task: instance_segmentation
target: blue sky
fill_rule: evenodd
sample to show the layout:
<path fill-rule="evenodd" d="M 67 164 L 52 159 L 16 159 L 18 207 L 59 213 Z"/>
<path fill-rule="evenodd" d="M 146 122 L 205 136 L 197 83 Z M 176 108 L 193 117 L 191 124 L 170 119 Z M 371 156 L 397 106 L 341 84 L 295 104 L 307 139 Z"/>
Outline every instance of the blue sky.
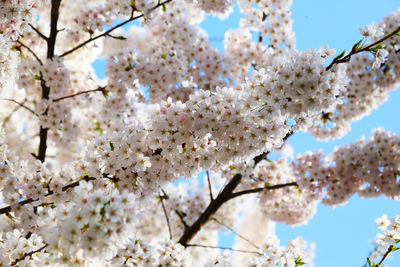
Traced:
<path fill-rule="evenodd" d="M 298 227 L 289 227 L 282 224 L 277 224 L 277 234 L 283 245 L 289 239 L 293 239 L 297 236 L 302 236 L 305 240 L 316 243 L 316 257 L 314 261 L 316 267 L 359 266 L 363 265 L 368 254 L 374 247 L 370 242 L 375 236 L 377 231 L 374 226 L 374 219 L 386 213 L 390 218 L 400 213 L 398 202 L 388 199 L 381 198 L 375 199 L 361 199 L 354 196 L 347 205 L 333 209 L 319 204 L 316 216 L 306 226 Z M 345 49 L 349 50 L 361 37 L 359 32 L 360 28 L 374 21 L 379 22 L 384 15 L 392 12 L 400 7 L 400 1 L 394 0 L 373 1 L 369 0 L 338 0 L 332 1 L 310 0 L 295 0 L 292 9 L 295 30 L 298 50 L 303 50 L 313 47 L 317 48 L 326 44 L 340 52 Z M 400 91 L 393 91 L 389 100 L 376 111 L 373 111 L 371 115 L 352 125 L 352 131 L 342 139 L 327 143 L 318 142 L 308 134 L 298 133 L 290 138 L 290 143 L 295 150 L 295 154 L 310 150 L 322 148 L 325 153 L 330 153 L 335 146 L 355 141 L 363 135 L 368 136 L 373 128 L 381 126 L 396 133 L 400 133 L 400 125 L 397 115 L 399 113 Z M 227 19 L 222 21 L 214 17 L 208 17 L 202 25 L 212 39 L 212 45 L 223 51 L 222 41 L 225 31 L 231 28 L 237 28 L 240 15 L 236 7 L 234 13 Z M 393 252 L 393 258 L 384 261 L 389 266 L 400 266 L 400 251 Z M 222 245 L 230 245 L 233 236 L 223 236 Z M 100 73 L 104 71 L 104 65 L 100 60 L 96 66 L 96 72 Z"/>

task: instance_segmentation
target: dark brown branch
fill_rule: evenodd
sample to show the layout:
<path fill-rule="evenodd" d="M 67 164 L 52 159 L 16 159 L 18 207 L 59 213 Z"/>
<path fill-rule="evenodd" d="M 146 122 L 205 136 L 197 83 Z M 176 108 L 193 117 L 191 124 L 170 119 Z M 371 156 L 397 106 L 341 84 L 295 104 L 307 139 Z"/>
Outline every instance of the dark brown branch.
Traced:
<path fill-rule="evenodd" d="M 73 48 L 67 51 L 60 55 L 60 57 L 64 57 L 70 54 L 86 45 L 91 42 L 96 40 L 97 39 L 108 35 L 113 31 L 116 29 L 121 27 L 130 22 L 140 18 L 144 17 L 144 14 L 139 15 L 134 17 L 132 11 L 131 16 L 128 20 L 127 20 L 111 28 L 105 32 L 94 37 L 91 37 L 85 41 Z M 153 6 L 153 10 L 154 10 L 172 1 L 173 0 L 166 0 L 166 1 L 159 3 L 154 7 Z"/>
<path fill-rule="evenodd" d="M 50 35 L 47 39 L 48 46 L 47 53 L 47 58 L 52 59 L 54 56 L 55 47 L 57 34 L 58 32 L 57 27 L 59 15 L 59 10 L 61 2 L 61 0 L 52 0 L 51 9 L 51 19 L 50 24 L 51 22 L 50 31 Z"/>
<path fill-rule="evenodd" d="M 17 259 L 12 263 L 11 262 L 11 266 L 14 266 L 19 262 L 23 260 L 27 257 L 29 257 L 36 253 L 41 251 L 47 247 L 49 245 L 47 244 L 42 247 L 36 250 L 29 252 L 30 253 L 25 253 L 22 257 Z"/>
<path fill-rule="evenodd" d="M 264 159 L 266 159 L 266 158 L 269 153 L 270 152 L 263 152 L 263 153 L 253 158 L 254 162 L 254 167 L 260 162 Z M 284 142 L 292 135 L 295 133 L 293 131 L 289 131 L 283 139 Z"/>
<path fill-rule="evenodd" d="M 47 41 L 48 39 L 48 37 L 46 36 L 37 29 L 36 27 L 29 23 L 29 26 L 42 38 Z"/>
<path fill-rule="evenodd" d="M 261 253 L 256 251 L 252 251 L 237 249 L 232 248 L 228 247 L 223 247 L 207 245 L 195 244 L 187 244 L 186 247 L 197 247 L 206 248 L 230 250 L 231 251 L 247 253 L 257 254 L 261 255 Z"/>
<path fill-rule="evenodd" d="M 18 39 L 16 42 L 22 47 L 23 47 L 29 51 L 35 58 L 39 63 L 41 65 L 43 65 L 43 62 L 41 60 L 33 50 L 29 47 L 20 41 Z"/>
<path fill-rule="evenodd" d="M 378 264 L 379 264 L 379 266 L 381 265 L 388 255 L 392 252 L 393 246 L 394 245 L 390 245 L 387 250 Z"/>
<path fill-rule="evenodd" d="M 240 182 L 242 177 L 242 174 L 236 174 L 229 182 L 224 188 L 221 193 L 217 196 L 217 198 L 210 202 L 208 206 L 204 212 L 200 216 L 192 225 L 185 229 L 183 234 L 179 240 L 178 243 L 186 247 L 188 243 L 196 234 L 201 228 L 220 207 L 226 202 L 231 199 L 232 193 Z"/>
<path fill-rule="evenodd" d="M 24 103 L 19 102 L 13 99 L 0 99 L 2 100 L 9 101 L 14 103 L 27 110 L 33 114 L 37 116 L 39 115 L 35 112 L 35 111 L 28 107 L 24 105 Z"/>
<path fill-rule="evenodd" d="M 181 212 L 176 209 L 175 208 L 175 212 L 180 219 L 186 231 L 187 228 L 189 228 L 189 226 L 186 222 L 184 218 L 184 216 Z"/>
<path fill-rule="evenodd" d="M 85 176 L 80 180 L 74 182 L 63 187 L 62 186 L 62 190 L 63 192 L 71 188 L 73 188 L 79 185 L 82 180 L 88 181 L 92 180 L 96 180 L 96 178 L 92 177 Z M 33 202 L 38 200 L 30 198 L 19 202 L 18 203 L 20 206 L 32 203 Z M 5 214 L 11 212 L 12 210 L 11 206 L 7 206 L 5 207 L 0 209 L 0 214 Z M 55 191 L 50 190 L 49 191 L 45 196 L 49 196 L 55 193 L 53 192 Z"/>
<path fill-rule="evenodd" d="M 212 192 L 212 188 L 210 178 L 209 171 L 207 170 L 206 172 L 208 184 L 208 186 L 210 197 L 210 201 L 214 200 L 213 194 Z"/>
<path fill-rule="evenodd" d="M 97 92 L 98 91 L 103 93 L 104 95 L 105 91 L 105 87 L 99 87 L 99 88 L 83 91 L 70 95 L 61 97 L 56 99 L 53 99 L 53 102 L 57 102 L 65 99 L 72 98 L 76 96 L 89 93 L 93 92 Z"/>
<path fill-rule="evenodd" d="M 331 62 L 329 66 L 326 67 L 326 71 L 330 70 L 334 65 L 347 62 L 351 59 L 351 56 L 361 52 L 365 52 L 372 51 L 375 46 L 382 42 L 383 42 L 388 39 L 400 32 L 400 25 L 396 30 L 380 39 L 377 41 L 365 47 L 361 48 L 356 48 L 356 46 L 353 46 L 353 48 L 348 54 L 341 58 L 336 58 Z"/>
<path fill-rule="evenodd" d="M 47 59 L 53 59 L 54 55 L 57 34 L 58 32 L 57 27 L 59 15 L 59 11 L 61 0 L 52 0 L 50 18 L 51 16 L 50 36 L 46 39 L 47 43 Z M 39 150 L 37 155 L 32 154 L 43 163 L 45 161 L 47 146 L 47 138 L 48 128 L 43 128 L 45 127 L 40 126 L 39 135 L 40 140 L 39 145 Z M 42 95 L 42 99 L 49 99 L 50 89 L 46 84 L 44 80 L 41 78 Z"/>
<path fill-rule="evenodd" d="M 287 187 L 293 186 L 297 186 L 299 185 L 295 182 L 289 182 L 291 183 L 280 184 L 269 186 L 268 186 L 257 188 L 252 189 L 244 190 L 238 192 L 232 193 L 232 198 L 247 194 L 258 193 L 267 190 L 273 190 L 282 188 Z"/>

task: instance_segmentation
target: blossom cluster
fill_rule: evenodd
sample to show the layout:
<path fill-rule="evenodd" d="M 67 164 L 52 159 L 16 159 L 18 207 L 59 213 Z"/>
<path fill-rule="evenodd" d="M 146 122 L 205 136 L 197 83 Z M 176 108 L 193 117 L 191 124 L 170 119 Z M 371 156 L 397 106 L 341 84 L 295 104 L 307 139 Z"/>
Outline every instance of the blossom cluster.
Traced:
<path fill-rule="evenodd" d="M 206 33 L 198 24 L 209 14 L 225 17 L 232 11 L 234 0 L 178 0 L 162 2 L 154 0 L 61 1 L 5 0 L 0 10 L 0 90 L 1 100 L 0 119 L 5 122 L 0 126 L 0 198 L 4 219 L 0 221 L 0 250 L 2 265 L 41 266 L 45 265 L 174 266 L 231 266 L 238 254 L 218 256 L 220 250 L 215 250 L 221 229 L 233 230 L 240 213 L 246 223 L 262 214 L 265 237 L 257 236 L 256 257 L 239 261 L 254 266 L 295 266 L 312 259 L 304 241 L 297 239 L 284 248 L 270 235 L 273 230 L 271 220 L 296 225 L 307 222 L 314 214 L 319 201 L 329 205 L 342 205 L 355 193 L 365 197 L 383 195 L 398 199 L 399 136 L 379 129 L 373 132 L 372 137 L 338 149 L 326 157 L 320 152 L 302 154 L 289 164 L 285 160 L 255 162 L 255 158 L 279 148 L 287 137 L 299 131 L 309 131 L 320 139 L 338 137 L 349 129 L 351 121 L 359 119 L 383 102 L 399 82 L 399 36 L 394 36 L 368 52 L 352 56 L 349 64 L 328 64 L 334 53 L 328 46 L 302 51 L 296 50 L 290 10 L 291 0 L 239 0 L 239 10 L 244 14 L 238 29 L 227 31 L 224 40 L 225 54 L 213 48 Z M 228 201 L 212 215 L 191 240 L 193 247 L 185 248 L 176 242 L 200 217 L 234 175 L 241 173 L 242 180 L 229 197 L 242 190 L 261 188 L 255 198 L 245 206 L 238 198 Z M 393 31 L 399 24 L 399 11 L 385 17 L 381 23 L 368 26 L 360 31 L 371 43 Z M 188 179 L 208 169 L 211 181 L 175 186 L 181 177 Z M 101 80 L 95 75 L 91 64 L 100 56 L 107 60 L 106 79 Z M 58 25 L 50 38 L 49 28 L 55 25 L 48 15 L 55 17 L 48 9 L 60 3 Z M 136 19 L 140 22 L 127 30 L 116 29 Z M 268 186 L 285 185 L 280 189 L 268 190 Z M 46 156 L 39 158 L 38 148 Z M 117 26 L 114 20 L 124 20 Z"/>
<path fill-rule="evenodd" d="M 372 110 L 376 109 L 388 99 L 390 92 L 398 88 L 400 81 L 400 52 L 399 54 L 400 36 L 396 35 L 374 47 L 368 52 L 364 52 L 353 56 L 351 60 L 347 65 L 347 75 L 349 82 L 344 91 L 341 91 L 339 97 L 342 99 L 343 103 L 337 106 L 336 110 L 330 113 L 323 113 L 319 121 L 315 122 L 313 127 L 310 128 L 310 133 L 318 139 L 326 141 L 330 139 L 342 137 L 351 130 L 351 123 L 359 120 L 370 114 Z M 368 25 L 360 31 L 367 39 L 370 43 L 361 42 L 357 48 L 360 49 L 380 39 L 382 35 L 386 36 L 394 32 L 400 26 L 400 9 L 390 14 L 386 15 L 380 23 Z"/>
<path fill-rule="evenodd" d="M 316 206 L 319 201 L 326 205 L 334 206 L 343 205 L 355 194 L 367 198 L 377 197 L 381 195 L 395 199 L 399 197 L 400 184 L 398 180 L 400 165 L 399 153 L 400 149 L 400 136 L 379 128 L 374 130 L 368 140 L 363 138 L 354 143 L 336 148 L 330 155 L 324 156 L 321 150 L 298 155 L 289 165 L 286 158 L 272 162 L 264 161 L 259 163 L 255 171 L 246 181 L 243 188 L 264 187 L 296 183 L 296 186 L 292 185 L 274 190 L 264 190 L 259 196 L 259 203 L 267 217 L 277 221 L 282 221 L 291 225 L 306 223 L 316 213 Z"/>

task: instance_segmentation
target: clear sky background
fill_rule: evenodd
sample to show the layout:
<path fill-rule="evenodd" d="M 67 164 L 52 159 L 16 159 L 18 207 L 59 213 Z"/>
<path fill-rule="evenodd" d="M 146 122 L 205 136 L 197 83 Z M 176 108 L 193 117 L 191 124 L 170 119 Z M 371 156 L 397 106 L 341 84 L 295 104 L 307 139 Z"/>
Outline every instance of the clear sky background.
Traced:
<path fill-rule="evenodd" d="M 383 198 L 373 199 L 362 199 L 358 197 L 353 197 L 346 206 L 334 209 L 320 205 L 314 218 L 309 221 L 308 225 L 297 227 L 289 227 L 283 224 L 277 224 L 276 231 L 283 245 L 289 240 L 301 235 L 305 240 L 316 243 L 316 257 L 314 261 L 316 267 L 344 267 L 363 266 L 369 253 L 373 248 L 371 241 L 378 231 L 374 226 L 374 219 L 388 213 L 389 218 L 400 214 L 400 203 L 393 200 Z M 358 29 L 374 21 L 379 22 L 384 15 L 400 8 L 400 0 L 337 0 L 333 1 L 311 0 L 295 0 L 292 9 L 292 14 L 297 43 L 297 49 L 304 50 L 313 47 L 318 48 L 326 44 L 340 52 L 345 49 L 349 50 L 361 37 Z M 290 138 L 290 143 L 295 150 L 295 154 L 310 150 L 322 148 L 326 154 L 332 152 L 335 146 L 352 142 L 358 139 L 363 135 L 368 136 L 373 128 L 381 126 L 396 133 L 400 133 L 400 91 L 393 91 L 388 101 L 369 116 L 352 125 L 352 131 L 342 139 L 326 143 L 318 142 L 308 134 L 297 133 Z M 223 51 L 222 39 L 226 30 L 238 27 L 240 15 L 236 6 L 235 11 L 228 19 L 222 21 L 214 17 L 209 17 L 201 24 L 211 37 L 213 46 Z M 387 266 L 400 266 L 400 251 L 396 251 L 391 258 L 385 261 Z M 231 246 L 232 236 L 222 235 L 221 245 Z M 96 65 L 96 72 L 100 73 L 104 72 L 104 61 L 98 61 Z"/>

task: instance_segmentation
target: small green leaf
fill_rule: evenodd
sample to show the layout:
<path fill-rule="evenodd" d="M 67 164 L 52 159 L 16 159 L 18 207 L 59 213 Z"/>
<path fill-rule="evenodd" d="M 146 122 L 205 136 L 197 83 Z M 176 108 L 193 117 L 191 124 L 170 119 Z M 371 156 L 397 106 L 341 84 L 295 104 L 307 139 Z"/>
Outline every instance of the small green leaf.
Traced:
<path fill-rule="evenodd" d="M 374 50 L 384 49 L 387 47 L 385 46 L 381 43 L 379 43 L 374 47 L 371 49 Z"/>
<path fill-rule="evenodd" d="M 343 52 L 337 56 L 335 57 L 333 61 L 335 62 L 342 58 L 345 54 L 346 50 L 343 50 Z"/>
<path fill-rule="evenodd" d="M 130 6 L 135 6 L 136 2 L 136 0 L 131 0 L 130 2 Z"/>
<path fill-rule="evenodd" d="M 96 127 L 95 126 L 94 131 L 97 131 L 101 134 L 103 134 L 103 131 L 100 126 L 101 126 L 99 122 L 97 122 L 95 123 Z"/>
<path fill-rule="evenodd" d="M 162 6 L 162 11 L 165 12 L 166 10 L 166 5 L 164 3 Z"/>
<path fill-rule="evenodd" d="M 400 36 L 400 32 L 398 32 L 394 35 L 396 36 Z"/>
<path fill-rule="evenodd" d="M 390 252 L 392 252 L 400 249 L 399 247 L 391 246 L 390 248 Z"/>
<path fill-rule="evenodd" d="M 302 261 L 300 256 L 297 256 L 299 257 L 295 260 L 295 264 L 297 264 L 294 266 L 298 267 L 296 266 L 301 266 L 307 263 L 303 262 Z"/>
<path fill-rule="evenodd" d="M 85 232 L 88 228 L 89 230 L 89 224 L 87 224 L 85 225 L 81 228 L 82 233 L 83 232 Z"/>
<path fill-rule="evenodd" d="M 127 38 L 123 36 L 116 36 L 113 38 L 120 40 L 127 40 Z"/>
<path fill-rule="evenodd" d="M 115 148 L 113 142 L 110 141 L 109 144 L 112 152 L 113 151 L 114 151 Z"/>
<path fill-rule="evenodd" d="M 353 51 L 357 51 L 361 48 L 361 44 L 363 40 L 362 38 L 361 40 L 357 42 L 357 43 L 353 45 L 352 50 Z"/>

